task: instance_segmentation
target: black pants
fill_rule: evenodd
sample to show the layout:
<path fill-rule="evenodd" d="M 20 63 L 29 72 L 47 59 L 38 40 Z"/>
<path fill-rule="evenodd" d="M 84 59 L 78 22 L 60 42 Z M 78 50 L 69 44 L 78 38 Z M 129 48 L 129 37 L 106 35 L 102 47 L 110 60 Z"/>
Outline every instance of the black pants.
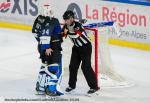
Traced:
<path fill-rule="evenodd" d="M 77 87 L 76 86 L 77 78 L 77 73 L 81 62 L 82 60 L 82 63 L 81 68 L 88 84 L 91 89 L 95 89 L 98 88 L 97 83 L 95 72 L 93 70 L 91 66 L 91 59 L 92 49 L 92 45 L 89 43 L 81 47 L 79 47 L 73 46 L 72 51 L 71 59 L 69 67 L 69 86 L 73 88 Z"/>

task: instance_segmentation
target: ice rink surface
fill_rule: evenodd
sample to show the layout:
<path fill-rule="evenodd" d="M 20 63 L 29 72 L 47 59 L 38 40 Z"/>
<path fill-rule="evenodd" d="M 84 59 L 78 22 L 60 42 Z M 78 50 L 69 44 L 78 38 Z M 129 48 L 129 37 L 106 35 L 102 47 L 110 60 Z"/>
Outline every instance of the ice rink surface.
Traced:
<path fill-rule="evenodd" d="M 2 103 L 6 102 L 5 99 L 12 99 L 10 98 L 19 99 L 23 98 L 30 99 L 37 99 L 41 98 L 43 99 L 48 97 L 36 96 L 35 94 L 35 90 L 34 92 L 37 75 L 40 65 L 40 61 L 38 58 L 39 56 L 36 47 L 37 44 L 32 33 L 24 31 L 4 29 L 0 28 L 0 102 Z M 101 88 L 101 89 L 98 96 L 87 97 L 85 95 L 89 88 L 88 87 L 84 78 L 81 73 L 80 75 L 79 73 L 78 78 L 77 87 L 74 94 L 66 94 L 63 96 L 57 98 L 60 98 L 66 99 L 69 101 L 63 101 L 63 103 L 68 102 L 74 102 L 69 100 L 72 99 L 76 99 L 80 101 L 74 101 L 75 103 L 77 102 L 88 103 L 149 103 L 150 101 L 150 52 L 143 51 L 121 47 L 115 46 L 110 46 L 111 57 L 116 71 L 123 76 L 126 77 L 134 82 L 135 84 L 134 86 L 126 88 Z M 65 70 L 62 82 L 62 90 L 64 91 L 67 86 L 68 78 L 68 70 Z M 38 102 L 43 103 L 47 101 L 36 101 L 36 103 Z M 50 103 L 53 101 L 48 101 L 46 102 Z"/>

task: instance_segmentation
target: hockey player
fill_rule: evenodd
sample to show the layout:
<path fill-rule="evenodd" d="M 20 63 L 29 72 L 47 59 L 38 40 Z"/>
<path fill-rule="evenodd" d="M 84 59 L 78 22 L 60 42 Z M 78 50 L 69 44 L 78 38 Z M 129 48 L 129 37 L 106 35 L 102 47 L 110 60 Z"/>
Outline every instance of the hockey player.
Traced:
<path fill-rule="evenodd" d="M 62 40 L 61 33 L 61 29 L 60 24 L 58 20 L 52 16 L 52 11 L 49 5 L 45 5 L 42 7 L 41 14 L 36 19 L 33 26 L 32 33 L 35 33 L 35 38 L 37 39 L 38 43 L 38 49 L 42 63 L 38 77 L 38 80 L 36 84 L 36 90 L 38 93 L 39 94 L 46 94 L 52 96 L 59 96 L 64 94 L 59 90 L 59 84 L 61 80 L 62 71 L 61 60 L 62 55 L 61 54 L 61 50 L 62 50 L 61 46 Z"/>
<path fill-rule="evenodd" d="M 72 11 L 68 10 L 63 15 L 63 19 L 65 20 L 65 24 L 63 28 L 63 32 L 66 38 L 67 35 L 70 38 L 74 45 L 72 48 L 72 52 L 71 57 L 69 68 L 69 87 L 66 88 L 66 92 L 69 92 L 76 88 L 77 74 L 79 67 L 80 63 L 82 62 L 81 68 L 85 77 L 89 87 L 90 87 L 90 90 L 86 93 L 90 94 L 94 93 L 99 90 L 98 86 L 97 85 L 97 81 L 95 73 L 92 68 L 91 65 L 91 60 L 92 46 L 90 41 L 81 23 L 75 21 L 74 17 L 74 13 Z"/>

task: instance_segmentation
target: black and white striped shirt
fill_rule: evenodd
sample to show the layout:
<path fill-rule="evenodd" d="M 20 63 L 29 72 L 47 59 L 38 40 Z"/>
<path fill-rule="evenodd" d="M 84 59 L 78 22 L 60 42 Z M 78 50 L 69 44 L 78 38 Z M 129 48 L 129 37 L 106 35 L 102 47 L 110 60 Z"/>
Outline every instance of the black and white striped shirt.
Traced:
<path fill-rule="evenodd" d="M 73 24 L 73 25 L 70 26 L 66 25 L 65 25 L 63 29 L 65 28 L 69 30 L 67 34 L 68 34 L 69 37 L 74 44 L 75 46 L 79 47 L 84 45 L 91 42 L 90 41 L 90 40 L 88 36 L 87 35 L 87 34 L 84 29 L 82 25 L 83 24 L 79 24 L 81 23 L 75 21 Z"/>

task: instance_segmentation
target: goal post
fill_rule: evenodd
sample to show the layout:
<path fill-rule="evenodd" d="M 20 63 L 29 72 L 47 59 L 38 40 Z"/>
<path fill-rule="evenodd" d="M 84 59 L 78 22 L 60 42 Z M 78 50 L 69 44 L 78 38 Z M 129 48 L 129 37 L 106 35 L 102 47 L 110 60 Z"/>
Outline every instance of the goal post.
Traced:
<path fill-rule="evenodd" d="M 97 82 L 98 80 L 98 38 L 97 40 L 98 36 L 98 30 L 86 27 L 84 28 L 86 32 L 89 31 L 93 32 L 93 34 L 89 33 L 89 35 L 93 35 L 94 37 L 94 55 L 95 59 L 94 57 L 95 60 L 95 64 L 94 62 L 95 67 L 95 71 Z M 88 33 L 87 32 L 87 34 L 88 34 Z M 91 39 L 91 41 L 92 41 L 92 40 Z M 98 84 L 97 83 L 97 85 L 98 85 Z"/>

